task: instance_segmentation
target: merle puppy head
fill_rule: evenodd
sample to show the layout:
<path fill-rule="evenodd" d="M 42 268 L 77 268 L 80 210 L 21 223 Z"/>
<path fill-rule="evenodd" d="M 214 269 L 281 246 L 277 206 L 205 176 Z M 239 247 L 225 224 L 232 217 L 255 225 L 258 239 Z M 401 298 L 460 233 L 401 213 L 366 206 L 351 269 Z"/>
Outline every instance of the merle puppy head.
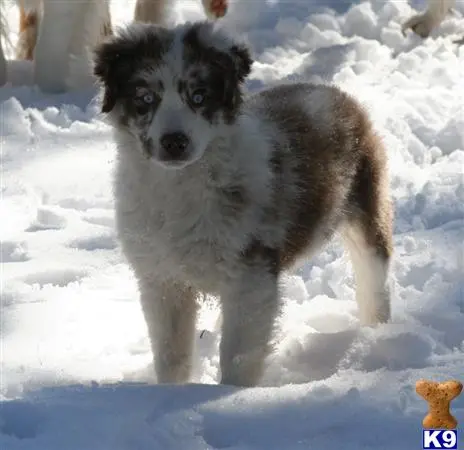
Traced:
<path fill-rule="evenodd" d="M 181 168 L 198 160 L 221 130 L 234 122 L 242 102 L 241 85 L 250 70 L 252 62 L 247 47 L 235 42 L 208 22 L 183 25 L 169 29 L 150 24 L 133 24 L 97 48 L 95 56 L 95 74 L 103 84 L 104 89 L 102 107 L 102 112 L 109 113 L 114 125 L 138 138 L 142 151 L 158 163 L 169 168 Z"/>

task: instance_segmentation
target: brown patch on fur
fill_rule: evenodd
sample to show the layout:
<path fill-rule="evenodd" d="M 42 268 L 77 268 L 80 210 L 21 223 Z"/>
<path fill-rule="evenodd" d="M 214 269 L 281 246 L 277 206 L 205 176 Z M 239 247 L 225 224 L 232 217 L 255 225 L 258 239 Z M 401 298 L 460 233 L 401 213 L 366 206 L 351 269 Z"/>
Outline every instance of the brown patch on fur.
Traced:
<path fill-rule="evenodd" d="M 104 84 L 104 95 L 102 107 L 102 112 L 107 113 L 113 109 L 117 101 L 133 95 L 133 80 L 135 75 L 142 70 L 156 66 L 171 43 L 172 36 L 168 31 L 150 27 L 150 30 L 137 36 L 123 34 L 98 45 L 95 51 L 94 75 Z"/>
<path fill-rule="evenodd" d="M 288 226 L 285 240 L 280 257 L 282 267 L 287 268 L 306 251 L 311 243 L 330 238 L 334 231 L 343 220 L 356 220 L 362 222 L 367 242 L 387 259 L 391 252 L 391 229 L 392 213 L 387 194 L 383 191 L 386 159 L 383 147 L 375 135 L 367 116 L 357 102 L 337 88 L 306 86 L 306 101 L 302 96 L 301 85 L 284 85 L 258 94 L 265 105 L 260 112 L 276 123 L 286 138 L 283 142 L 275 142 L 275 152 L 269 163 L 275 174 L 275 218 L 287 219 Z M 321 95 L 321 89 L 327 89 L 325 100 L 331 104 L 322 104 L 319 98 L 313 98 L 323 111 L 310 114 L 309 109 L 318 106 L 310 104 L 311 94 L 317 90 L 317 95 Z M 289 181 L 288 176 L 282 177 L 281 172 L 290 168 L 291 177 L 296 182 L 297 190 L 292 192 L 284 183 Z M 275 102 L 275 98 L 281 98 L 281 102 Z"/>
<path fill-rule="evenodd" d="M 38 12 L 34 10 L 32 11 L 26 12 L 24 8 L 20 4 L 19 10 L 20 14 L 19 33 L 19 37 L 16 52 L 16 58 L 24 60 L 33 60 L 34 52 L 37 40 L 39 21 Z"/>

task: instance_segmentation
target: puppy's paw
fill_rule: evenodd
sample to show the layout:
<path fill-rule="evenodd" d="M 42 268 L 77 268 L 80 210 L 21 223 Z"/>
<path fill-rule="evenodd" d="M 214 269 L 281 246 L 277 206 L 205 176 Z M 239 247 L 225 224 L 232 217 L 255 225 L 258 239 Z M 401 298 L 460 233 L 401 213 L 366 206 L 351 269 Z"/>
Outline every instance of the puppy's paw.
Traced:
<path fill-rule="evenodd" d="M 227 13 L 228 5 L 228 0 L 202 0 L 203 7 L 206 15 L 209 19 L 214 20 L 218 19 L 222 17 Z"/>

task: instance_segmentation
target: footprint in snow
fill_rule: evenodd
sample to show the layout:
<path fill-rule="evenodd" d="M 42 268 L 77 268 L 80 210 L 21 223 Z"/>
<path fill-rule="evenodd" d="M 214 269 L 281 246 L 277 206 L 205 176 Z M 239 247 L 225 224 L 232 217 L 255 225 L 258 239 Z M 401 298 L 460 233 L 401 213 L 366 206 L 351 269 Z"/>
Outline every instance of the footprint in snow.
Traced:
<path fill-rule="evenodd" d="M 80 250 L 90 251 L 105 250 L 114 250 L 117 246 L 115 238 L 112 234 L 102 234 L 96 236 L 81 238 L 76 239 L 69 243 L 69 247 L 74 248 Z"/>
<path fill-rule="evenodd" d="M 30 285 L 34 285 L 38 284 L 41 288 L 46 285 L 51 285 L 60 287 L 64 287 L 71 283 L 79 281 L 87 275 L 87 272 L 73 269 L 53 270 L 53 269 L 48 271 L 32 273 L 22 278 L 24 282 Z"/>
<path fill-rule="evenodd" d="M 56 230 L 65 228 L 67 224 L 66 218 L 59 212 L 49 207 L 40 207 L 37 211 L 37 215 L 35 220 L 29 227 L 26 231 L 31 232 L 35 232 L 45 230 Z"/>
<path fill-rule="evenodd" d="M 27 245 L 25 242 L 7 241 L 3 241 L 0 247 L 0 256 L 2 263 L 17 262 L 21 262 L 28 261 L 30 258 L 27 251 Z"/>

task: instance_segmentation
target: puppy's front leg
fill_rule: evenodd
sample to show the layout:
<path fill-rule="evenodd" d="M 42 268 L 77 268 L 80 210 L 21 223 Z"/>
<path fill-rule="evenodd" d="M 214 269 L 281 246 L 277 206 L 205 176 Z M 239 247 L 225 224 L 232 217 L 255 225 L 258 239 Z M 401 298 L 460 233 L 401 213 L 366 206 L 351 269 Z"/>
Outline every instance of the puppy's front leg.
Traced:
<path fill-rule="evenodd" d="M 141 303 L 150 337 L 158 383 L 184 383 L 189 380 L 191 372 L 197 307 L 196 300 L 196 292 L 191 288 L 181 283 L 170 281 L 165 281 L 158 283 L 141 281 L 139 285 L 141 297 Z"/>
<path fill-rule="evenodd" d="M 248 259 L 230 285 L 224 288 L 221 294 L 221 298 L 223 313 L 222 336 L 220 347 L 221 383 L 240 386 L 252 386 L 257 384 L 264 370 L 265 357 L 271 352 L 270 340 L 279 307 L 278 290 L 278 268 L 277 252 L 257 245 L 245 254 Z"/>

